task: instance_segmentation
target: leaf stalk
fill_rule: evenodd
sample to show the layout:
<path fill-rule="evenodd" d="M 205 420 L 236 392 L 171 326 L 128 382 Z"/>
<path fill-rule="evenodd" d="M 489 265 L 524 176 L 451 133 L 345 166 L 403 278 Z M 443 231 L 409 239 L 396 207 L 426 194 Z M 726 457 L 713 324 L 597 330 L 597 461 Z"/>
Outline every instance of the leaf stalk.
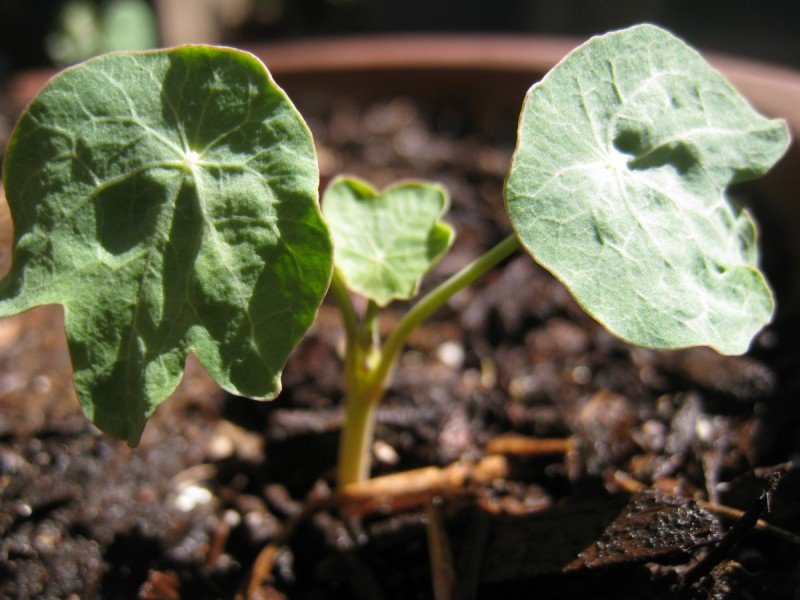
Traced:
<path fill-rule="evenodd" d="M 339 449 L 338 482 L 339 487 L 369 479 L 370 459 L 378 404 L 388 386 L 397 359 L 411 332 L 441 307 L 456 293 L 471 284 L 518 249 L 520 244 L 515 234 L 511 234 L 494 247 L 429 292 L 407 313 L 387 339 L 382 349 L 377 331 L 377 305 L 370 300 L 360 325 L 348 292 L 342 279 L 335 273 L 331 290 L 342 313 L 347 340 L 345 355 L 345 414 Z"/>

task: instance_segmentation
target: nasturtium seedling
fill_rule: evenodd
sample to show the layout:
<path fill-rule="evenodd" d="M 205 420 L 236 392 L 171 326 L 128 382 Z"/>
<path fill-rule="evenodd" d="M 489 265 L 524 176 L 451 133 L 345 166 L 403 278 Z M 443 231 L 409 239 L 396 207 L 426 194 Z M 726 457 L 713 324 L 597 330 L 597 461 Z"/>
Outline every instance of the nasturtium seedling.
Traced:
<path fill-rule="evenodd" d="M 15 229 L 12 271 L 0 284 L 0 317 L 43 304 L 62 303 L 77 390 L 87 413 L 103 430 L 136 443 L 148 414 L 176 387 L 190 351 L 225 389 L 256 398 L 277 394 L 285 358 L 312 322 L 330 280 L 346 333 L 344 364 L 345 418 L 340 444 L 339 485 L 368 478 L 376 410 L 408 335 L 450 298 L 522 247 L 566 285 L 584 308 L 614 334 L 633 343 L 662 349 L 705 344 L 729 353 L 741 353 L 774 310 L 771 293 L 757 266 L 755 227 L 748 214 L 727 199 L 726 186 L 761 175 L 786 151 L 788 137 L 785 124 L 760 117 L 698 54 L 669 33 L 652 26 L 639 26 L 592 39 L 569 55 L 529 92 L 522 112 L 517 146 L 505 187 L 506 204 L 515 232 L 419 299 L 383 341 L 378 334 L 378 306 L 417 295 L 421 279 L 452 245 L 453 231 L 440 220 L 448 205 L 447 193 L 437 185 L 407 181 L 379 192 L 357 178 L 337 178 L 326 192 L 324 210 L 336 248 L 334 273 L 331 240 L 317 202 L 318 172 L 311 135 L 298 113 L 258 60 L 244 52 L 196 45 L 154 52 L 109 55 L 86 62 L 54 78 L 25 112 L 12 135 L 4 166 L 4 180 Z M 367 297 L 366 309 L 357 312 L 350 293 Z"/>
<path fill-rule="evenodd" d="M 166 51 L 106 55 L 69 69 L 52 80 L 27 109 L 13 132 L 4 166 L 4 183 L 15 226 L 13 265 L 0 287 L 0 315 L 14 314 L 41 304 L 62 303 L 77 392 L 86 412 L 101 429 L 136 444 L 147 416 L 178 386 L 188 352 L 194 352 L 206 370 L 228 391 L 254 397 L 271 397 L 280 390 L 280 372 L 288 354 L 312 322 L 331 277 L 332 247 L 318 207 L 318 169 L 311 134 L 298 112 L 256 58 L 242 51 L 191 45 Z"/>
<path fill-rule="evenodd" d="M 568 287 L 582 307 L 613 333 L 634 344 L 657 348 L 709 345 L 725 353 L 744 353 L 756 332 L 772 318 L 772 294 L 756 264 L 755 227 L 748 214 L 725 197 L 727 185 L 763 175 L 788 148 L 786 124 L 762 117 L 696 52 L 669 33 L 647 24 L 595 38 L 573 52 L 528 92 L 522 112 L 518 143 L 504 192 L 510 217 L 525 249 Z"/>
<path fill-rule="evenodd" d="M 440 220 L 448 208 L 449 200 L 445 189 L 438 185 L 419 181 L 409 181 L 394 185 L 378 192 L 367 183 L 353 177 L 339 177 L 332 182 L 323 196 L 322 209 L 333 239 L 335 248 L 334 265 L 349 289 L 385 307 L 393 300 L 413 298 L 418 292 L 421 279 L 449 249 L 455 236 L 452 228 Z"/>

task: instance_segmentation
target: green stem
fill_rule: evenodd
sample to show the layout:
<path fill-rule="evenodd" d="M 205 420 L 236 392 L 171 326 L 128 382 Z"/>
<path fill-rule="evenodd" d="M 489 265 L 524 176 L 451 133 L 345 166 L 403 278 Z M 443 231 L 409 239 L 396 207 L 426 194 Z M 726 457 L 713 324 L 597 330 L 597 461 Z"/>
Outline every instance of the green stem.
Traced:
<path fill-rule="evenodd" d="M 423 297 L 403 318 L 387 340 L 381 352 L 379 363 L 373 374 L 372 380 L 374 385 L 384 386 L 395 361 L 411 332 L 443 305 L 457 292 L 468 286 L 518 249 L 520 244 L 515 234 L 511 234 L 490 250 L 456 273 Z"/>
<path fill-rule="evenodd" d="M 373 300 L 369 300 L 365 313 L 361 330 L 361 342 L 364 348 L 373 348 L 377 347 L 379 343 L 377 327 L 377 314 L 378 306 Z"/>
<path fill-rule="evenodd" d="M 496 246 L 442 283 L 420 300 L 399 323 L 381 351 L 374 332 L 377 308 L 373 301 L 368 304 L 363 323 L 360 327 L 357 317 L 344 284 L 335 273 L 332 289 L 342 312 L 348 339 L 345 360 L 345 385 L 346 389 L 345 418 L 340 440 L 338 470 L 338 485 L 343 486 L 367 479 L 369 475 L 371 450 L 374 433 L 377 406 L 386 388 L 393 365 L 410 333 L 457 292 L 469 285 L 515 251 L 520 245 L 515 235 L 510 235 Z"/>
<path fill-rule="evenodd" d="M 379 398 L 373 398 L 364 385 L 369 381 L 372 367 L 377 361 L 379 341 L 376 334 L 377 306 L 373 301 L 369 302 L 362 322 L 360 323 L 348 291 L 339 274 L 335 271 L 331 288 L 342 315 L 346 333 L 344 376 L 346 394 L 344 412 L 344 424 L 340 435 L 337 479 L 339 487 L 369 478 L 372 441 L 374 437 L 375 416 Z"/>
<path fill-rule="evenodd" d="M 339 487 L 369 479 L 371 461 L 371 450 L 374 434 L 375 423 L 379 398 L 374 398 L 357 394 L 348 394 L 345 403 L 345 416 L 339 444 L 338 467 L 337 482 Z"/>
<path fill-rule="evenodd" d="M 347 287 L 336 269 L 334 269 L 330 289 L 342 315 L 346 336 L 349 343 L 357 339 L 358 333 L 358 317 L 349 294 Z"/>

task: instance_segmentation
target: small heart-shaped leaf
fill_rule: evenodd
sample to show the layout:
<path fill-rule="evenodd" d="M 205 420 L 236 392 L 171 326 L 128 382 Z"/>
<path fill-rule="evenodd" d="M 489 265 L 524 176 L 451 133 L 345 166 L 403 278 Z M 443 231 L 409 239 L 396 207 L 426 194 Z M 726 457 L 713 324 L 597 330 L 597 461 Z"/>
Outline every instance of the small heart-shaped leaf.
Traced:
<path fill-rule="evenodd" d="M 449 204 L 446 192 L 440 185 L 414 181 L 401 183 L 378 192 L 365 182 L 351 177 L 341 177 L 333 181 L 323 196 L 323 212 L 334 241 L 334 264 L 349 289 L 384 306 L 395 299 L 409 299 L 418 293 L 421 278 L 448 250 L 454 238 L 453 228 L 440 221 Z"/>
<path fill-rule="evenodd" d="M 0 283 L 0 315 L 13 314 L 41 304 L 62 303 L 77 391 L 86 412 L 101 429 L 136 444 L 147 417 L 177 386 L 190 350 L 224 389 L 256 398 L 270 397 L 280 390 L 280 374 L 287 355 L 314 319 L 331 274 L 332 246 L 317 203 L 318 170 L 311 134 L 297 111 L 255 57 L 240 51 L 200 46 L 187 46 L 165 51 L 106 55 L 65 71 L 50 82 L 24 113 L 14 131 L 4 163 L 4 182 L 15 228 L 12 272 Z"/>
<path fill-rule="evenodd" d="M 519 238 L 530 254 L 568 287 L 582 307 L 616 335 L 635 344 L 657 348 L 708 345 L 728 354 L 745 352 L 753 336 L 771 318 L 773 303 L 770 290 L 756 266 L 755 227 L 748 214 L 726 198 L 726 185 L 763 175 L 780 157 L 789 145 L 786 124 L 760 116 L 700 55 L 674 36 L 656 27 L 645 25 L 597 37 L 575 50 L 529 91 L 521 116 L 517 145 L 505 190 L 508 211 Z"/>

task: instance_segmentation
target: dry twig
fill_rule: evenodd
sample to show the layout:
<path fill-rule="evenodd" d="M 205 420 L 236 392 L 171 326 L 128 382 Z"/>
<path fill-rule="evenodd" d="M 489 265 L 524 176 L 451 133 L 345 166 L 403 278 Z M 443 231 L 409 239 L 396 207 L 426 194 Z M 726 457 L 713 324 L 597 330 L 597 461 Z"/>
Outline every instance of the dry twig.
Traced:
<path fill-rule="evenodd" d="M 456 587 L 456 575 L 450 542 L 444 526 L 444 521 L 441 511 L 441 500 L 436 499 L 426 506 L 427 528 L 426 526 L 434 596 L 435 600 L 454 600 Z"/>
<path fill-rule="evenodd" d="M 260 551 L 242 588 L 234 600 L 256 600 L 262 597 L 262 591 L 271 581 L 274 562 L 281 547 L 287 543 L 298 526 L 320 510 L 338 508 L 348 518 L 363 516 L 377 512 L 391 512 L 416 508 L 431 503 L 434 498 L 451 498 L 471 493 L 476 487 L 507 476 L 509 472 L 508 462 L 503 456 L 488 456 L 476 463 L 455 463 L 445 468 L 429 467 L 378 477 L 346 486 L 328 496 L 310 497 L 300 512 L 290 517 L 274 540 Z"/>
<path fill-rule="evenodd" d="M 486 453 L 490 455 L 495 454 L 524 458 L 539 456 L 566 454 L 573 450 L 575 446 L 573 438 L 537 438 L 515 434 L 504 434 L 494 438 L 488 442 L 485 448 Z"/>

